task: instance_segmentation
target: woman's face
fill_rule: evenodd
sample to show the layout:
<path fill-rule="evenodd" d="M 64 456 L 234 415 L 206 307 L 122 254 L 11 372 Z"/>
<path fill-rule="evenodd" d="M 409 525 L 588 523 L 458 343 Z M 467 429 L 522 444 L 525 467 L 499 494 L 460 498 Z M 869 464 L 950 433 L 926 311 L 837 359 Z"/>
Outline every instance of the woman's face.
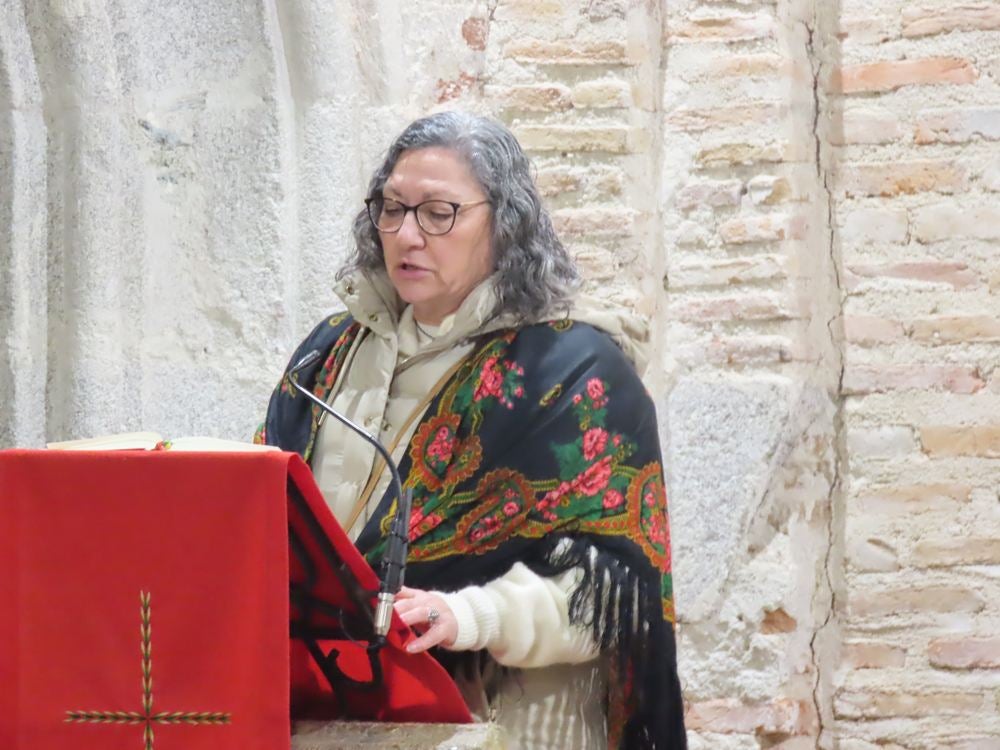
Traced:
<path fill-rule="evenodd" d="M 417 224 L 415 212 L 407 211 L 401 228 L 395 233 L 380 233 L 387 272 L 399 296 L 413 306 L 414 317 L 420 322 L 435 326 L 457 309 L 472 289 L 492 273 L 491 216 L 489 204 L 480 203 L 460 208 L 451 231 L 442 235 L 430 235 Z M 452 150 L 440 146 L 403 151 L 383 189 L 383 197 L 411 206 L 431 199 L 457 203 L 484 201 L 486 196 L 464 161 Z"/>

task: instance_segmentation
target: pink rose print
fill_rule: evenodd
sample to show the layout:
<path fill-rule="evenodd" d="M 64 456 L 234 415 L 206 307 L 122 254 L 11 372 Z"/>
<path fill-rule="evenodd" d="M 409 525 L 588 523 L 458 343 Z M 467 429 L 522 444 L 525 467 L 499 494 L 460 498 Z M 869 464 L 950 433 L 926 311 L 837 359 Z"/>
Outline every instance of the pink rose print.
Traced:
<path fill-rule="evenodd" d="M 483 365 L 480 375 L 480 381 L 473 395 L 473 400 L 478 401 L 490 396 L 503 399 L 502 385 L 503 383 L 503 375 L 498 366 L 498 359 L 496 356 L 487 358 Z"/>
<path fill-rule="evenodd" d="M 666 518 L 661 514 L 655 514 L 650 518 L 647 533 L 648 538 L 654 543 L 660 545 L 665 545 L 669 542 L 668 528 Z"/>
<path fill-rule="evenodd" d="M 555 489 L 545 494 L 535 505 L 536 510 L 541 514 L 544 519 L 550 522 L 554 522 L 558 520 L 558 516 L 549 508 L 555 507 L 564 496 L 574 489 L 574 485 L 564 481 Z"/>
<path fill-rule="evenodd" d="M 572 403 L 575 404 L 579 404 L 582 400 L 582 395 L 580 394 L 575 394 L 572 399 Z"/>
<path fill-rule="evenodd" d="M 535 508 L 545 520 L 554 521 L 556 518 L 555 514 L 549 509 L 558 499 L 554 497 L 555 493 L 554 491 L 548 493 L 540 500 L 536 504 Z"/>
<path fill-rule="evenodd" d="M 503 511 L 506 516 L 512 516 L 516 515 L 519 509 L 518 504 L 512 501 L 508 501 L 503 507 Z"/>
<path fill-rule="evenodd" d="M 411 543 L 421 536 L 420 526 L 425 526 L 424 533 L 437 527 L 443 521 L 443 517 L 437 513 L 432 513 L 425 516 L 423 508 L 414 508 L 411 515 L 410 522 L 409 536 Z"/>
<path fill-rule="evenodd" d="M 441 462 L 448 463 L 451 459 L 454 447 L 455 439 L 451 435 L 447 427 L 442 426 L 438 430 L 433 440 L 427 450 L 427 454 Z"/>
<path fill-rule="evenodd" d="M 603 500 L 603 507 L 610 510 L 621 506 L 624 502 L 624 496 L 619 492 L 615 490 L 608 490 L 605 494 Z"/>
<path fill-rule="evenodd" d="M 608 434 L 604 429 L 595 427 L 588 430 L 584 433 L 583 440 L 583 455 L 586 460 L 592 461 L 603 452 L 607 444 Z"/>
<path fill-rule="evenodd" d="M 410 519 L 409 536 L 409 540 L 412 542 L 416 540 L 418 536 L 418 526 L 424 519 L 423 508 L 413 509 Z"/>
<path fill-rule="evenodd" d="M 513 361 L 509 360 L 500 361 L 498 357 L 492 356 L 484 361 L 477 386 L 473 394 L 473 401 L 478 402 L 488 397 L 495 397 L 506 409 L 513 409 L 514 405 L 505 391 L 505 379 L 508 375 L 523 376 L 524 370 Z M 507 390 L 515 397 L 522 397 L 524 393 L 524 386 L 507 383 Z"/>
<path fill-rule="evenodd" d="M 611 456 L 607 456 L 598 462 L 593 464 L 581 475 L 573 482 L 574 489 L 588 496 L 592 496 L 596 494 L 606 487 L 611 475 Z"/>
<path fill-rule="evenodd" d="M 586 386 L 588 394 L 593 400 L 600 400 L 604 394 L 604 385 L 600 379 L 596 378 L 592 378 L 587 382 Z"/>
<path fill-rule="evenodd" d="M 552 505 L 556 504 L 574 488 L 569 482 L 563 481 L 556 489 L 549 492 L 545 497 L 549 500 Z"/>

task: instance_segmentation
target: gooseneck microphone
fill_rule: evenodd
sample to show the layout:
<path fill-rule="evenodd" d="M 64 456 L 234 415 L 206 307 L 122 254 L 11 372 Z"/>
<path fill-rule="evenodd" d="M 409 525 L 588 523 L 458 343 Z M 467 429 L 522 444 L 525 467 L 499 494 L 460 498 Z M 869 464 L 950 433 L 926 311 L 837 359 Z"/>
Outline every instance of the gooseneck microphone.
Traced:
<path fill-rule="evenodd" d="M 395 598 L 403 584 L 408 547 L 408 537 L 412 503 L 412 489 L 403 490 L 397 467 L 390 454 L 380 441 L 361 427 L 342 415 L 297 382 L 296 377 L 299 371 L 315 362 L 321 355 L 318 350 L 312 350 L 298 361 L 288 372 L 288 383 L 311 401 L 363 438 L 377 450 L 384 460 L 391 474 L 391 485 L 398 503 L 397 512 L 390 529 L 382 564 L 383 572 L 374 619 L 374 630 L 379 639 L 384 639 L 390 629 L 392 609 Z"/>

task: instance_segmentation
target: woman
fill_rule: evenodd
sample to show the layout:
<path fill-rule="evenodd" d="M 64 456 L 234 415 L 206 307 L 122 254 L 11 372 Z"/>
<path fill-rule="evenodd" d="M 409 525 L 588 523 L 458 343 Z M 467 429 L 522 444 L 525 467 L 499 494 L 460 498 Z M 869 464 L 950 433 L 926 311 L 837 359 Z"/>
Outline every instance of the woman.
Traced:
<path fill-rule="evenodd" d="M 367 427 L 388 445 L 414 498 L 407 583 L 395 606 L 402 619 L 421 633 L 410 650 L 438 647 L 444 661 L 476 668 L 453 671 L 474 713 L 500 722 L 517 748 L 685 748 L 674 648 L 669 536 L 654 409 L 630 361 L 638 353 L 622 318 L 573 295 L 579 279 L 571 260 L 556 236 L 531 178 L 529 162 L 512 134 L 497 122 L 465 114 L 441 113 L 414 122 L 397 138 L 370 182 L 367 204 L 354 221 L 355 254 L 338 274 L 338 293 L 348 310 L 321 322 L 294 353 L 292 363 L 316 349 L 324 356 L 295 377 L 342 413 Z M 274 392 L 259 439 L 303 454 L 335 515 L 374 567 L 379 564 L 395 504 L 384 469 L 368 445 L 309 404 L 284 382 Z"/>

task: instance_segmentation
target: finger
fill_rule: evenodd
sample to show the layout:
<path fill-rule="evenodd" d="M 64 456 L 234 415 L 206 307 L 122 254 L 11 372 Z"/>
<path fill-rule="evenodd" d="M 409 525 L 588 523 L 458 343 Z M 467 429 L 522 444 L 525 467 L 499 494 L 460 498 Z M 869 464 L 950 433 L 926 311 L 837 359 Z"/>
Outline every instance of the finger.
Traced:
<path fill-rule="evenodd" d="M 433 627 L 421 636 L 407 645 L 406 648 L 409 653 L 417 653 L 425 651 L 432 647 L 438 645 L 446 638 L 445 628 Z"/>
<path fill-rule="evenodd" d="M 406 625 L 411 626 L 421 623 L 426 623 L 427 619 L 426 608 L 420 607 L 416 607 L 400 613 L 400 618 Z"/>
<path fill-rule="evenodd" d="M 405 599 L 407 600 L 397 601 L 394 604 L 394 610 L 401 615 L 414 609 L 422 607 L 418 599 Z"/>
<path fill-rule="evenodd" d="M 399 591 L 396 595 L 396 600 L 413 598 L 416 594 L 422 593 L 420 590 L 404 586 L 402 586 Z"/>

